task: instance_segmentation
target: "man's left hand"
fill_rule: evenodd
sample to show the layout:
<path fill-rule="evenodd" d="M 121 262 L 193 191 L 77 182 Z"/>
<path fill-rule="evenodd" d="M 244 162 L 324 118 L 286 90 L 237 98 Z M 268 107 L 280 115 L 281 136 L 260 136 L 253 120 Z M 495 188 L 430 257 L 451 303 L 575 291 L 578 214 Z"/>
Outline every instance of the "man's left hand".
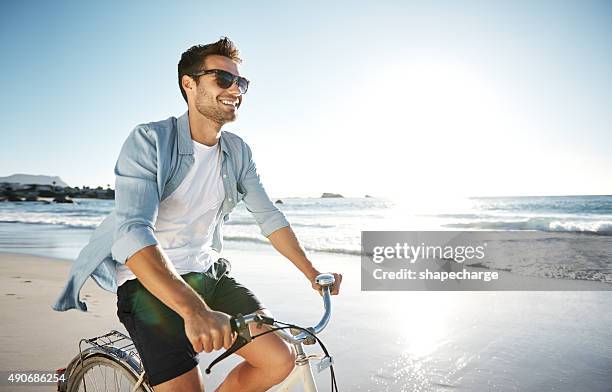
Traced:
<path fill-rule="evenodd" d="M 330 273 L 334 276 L 335 280 L 335 281 L 331 288 L 331 295 L 338 295 L 339 293 L 341 283 L 342 279 L 342 274 L 338 273 Z M 319 284 L 315 283 L 315 281 L 316 275 L 313 279 L 312 277 L 311 283 L 312 287 L 321 294 L 322 294 L 322 288 Z"/>

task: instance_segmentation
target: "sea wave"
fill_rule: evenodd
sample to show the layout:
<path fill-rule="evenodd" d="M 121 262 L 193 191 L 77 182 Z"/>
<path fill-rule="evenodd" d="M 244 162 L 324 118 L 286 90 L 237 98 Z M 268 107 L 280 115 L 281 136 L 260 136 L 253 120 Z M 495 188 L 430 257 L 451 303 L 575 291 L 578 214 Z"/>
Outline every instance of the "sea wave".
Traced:
<path fill-rule="evenodd" d="M 305 246 L 306 250 L 314 252 L 319 252 L 339 254 L 348 255 L 361 255 L 361 250 L 357 249 L 342 248 L 332 247 L 327 248 L 325 247 L 313 247 Z"/>
<path fill-rule="evenodd" d="M 94 222 L 87 222 L 75 220 L 74 219 L 68 220 L 63 219 L 54 217 L 45 218 L 37 217 L 27 217 L 23 218 L 13 219 L 0 218 L 0 223 L 17 223 L 39 225 L 55 225 L 67 228 L 90 229 L 95 229 L 100 223 L 103 219 L 98 219 Z"/>
<path fill-rule="evenodd" d="M 351 255 L 361 255 L 360 249 L 349 248 L 333 246 L 317 246 L 311 245 L 306 242 L 302 244 L 306 250 L 312 252 L 321 252 L 338 254 Z M 244 235 L 232 235 L 224 234 L 224 241 L 246 242 L 260 244 L 269 244 L 269 241 L 263 238 L 259 237 Z"/>
<path fill-rule="evenodd" d="M 0 218 L 0 223 L 17 223 L 37 225 L 47 225 L 60 226 L 65 228 L 84 229 L 94 229 L 98 226 L 100 222 L 87 222 L 63 219 L 56 217 L 39 217 L 22 217 L 18 219 L 10 219 Z M 310 246 L 306 243 L 304 246 L 306 250 L 316 252 L 321 252 L 352 255 L 359 255 L 361 250 L 339 247 Z M 262 237 L 245 235 L 234 235 L 225 233 L 224 236 L 224 241 L 228 241 L 243 242 L 261 244 L 269 244 L 268 240 Z"/>
<path fill-rule="evenodd" d="M 223 240 L 226 241 L 244 242 L 248 242 L 260 244 L 267 244 L 270 242 L 265 239 L 257 237 L 248 236 L 240 235 L 232 235 L 224 234 L 223 236 Z"/>
<path fill-rule="evenodd" d="M 484 221 L 458 222 L 443 224 L 442 227 L 451 228 L 487 230 L 534 230 L 548 232 L 560 232 L 583 233 L 606 235 L 612 235 L 612 221 L 602 220 L 591 221 L 569 220 L 564 221 L 557 218 L 530 218 L 526 219 L 513 221 Z"/>
<path fill-rule="evenodd" d="M 295 222 L 291 222 L 291 226 L 294 227 L 317 228 L 331 228 L 336 227 L 336 225 L 326 224 L 309 223 Z M 253 220 L 234 220 L 230 219 L 226 224 L 228 226 L 256 226 L 256 222 Z"/>

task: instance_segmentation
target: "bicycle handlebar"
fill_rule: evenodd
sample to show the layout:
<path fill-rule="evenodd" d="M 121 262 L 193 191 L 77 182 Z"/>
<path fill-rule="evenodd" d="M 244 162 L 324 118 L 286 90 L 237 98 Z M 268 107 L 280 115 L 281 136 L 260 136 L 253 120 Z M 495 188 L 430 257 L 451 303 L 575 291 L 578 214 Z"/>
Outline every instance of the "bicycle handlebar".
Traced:
<path fill-rule="evenodd" d="M 331 288 L 335 282 L 334 275 L 325 273 L 318 275 L 315 279 L 315 283 L 319 284 L 322 288 L 322 293 L 324 308 L 324 313 L 320 321 L 313 327 L 307 328 L 312 334 L 317 335 L 326 327 L 331 317 Z M 233 331 L 237 333 L 248 341 L 252 339 L 248 328 L 248 324 L 255 323 L 262 324 L 275 325 L 275 320 L 269 317 L 254 313 L 248 315 L 232 317 L 230 323 Z M 300 343 L 312 336 L 308 333 L 303 331 L 296 335 L 292 335 L 283 330 L 274 331 L 281 337 L 291 343 Z"/>
<path fill-rule="evenodd" d="M 238 334 L 238 336 L 231 347 L 211 362 L 211 363 L 205 371 L 209 375 L 212 367 L 217 363 L 233 353 L 252 340 L 248 324 L 254 323 L 271 325 L 275 327 L 274 332 L 280 337 L 288 342 L 293 344 L 310 343 L 307 339 L 321 332 L 327 325 L 331 317 L 331 295 L 330 290 L 336 280 L 332 274 L 319 274 L 314 281 L 322 287 L 322 294 L 325 311 L 323 316 L 317 325 L 310 328 L 306 328 L 310 333 L 303 331 L 295 336 L 284 330 L 290 325 L 279 322 L 277 323 L 273 318 L 255 313 L 243 316 L 239 315 L 230 319 L 230 323 L 232 330 Z M 313 343 L 315 339 L 311 339 Z M 324 350 L 324 346 L 321 344 Z"/>

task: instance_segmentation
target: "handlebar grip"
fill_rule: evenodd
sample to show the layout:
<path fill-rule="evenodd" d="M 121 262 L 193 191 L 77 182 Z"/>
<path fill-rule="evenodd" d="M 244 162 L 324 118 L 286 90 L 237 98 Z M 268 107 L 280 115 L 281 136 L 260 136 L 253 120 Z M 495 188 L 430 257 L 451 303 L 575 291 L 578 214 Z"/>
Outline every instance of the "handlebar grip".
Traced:
<path fill-rule="evenodd" d="M 315 279 L 315 282 L 321 286 L 324 287 L 332 287 L 335 282 L 335 278 L 333 274 L 325 273 L 321 273 L 323 274 L 319 274 Z"/>
<path fill-rule="evenodd" d="M 235 317 L 231 317 L 230 321 L 230 325 L 232 332 L 234 332 L 238 333 L 238 325 Z"/>

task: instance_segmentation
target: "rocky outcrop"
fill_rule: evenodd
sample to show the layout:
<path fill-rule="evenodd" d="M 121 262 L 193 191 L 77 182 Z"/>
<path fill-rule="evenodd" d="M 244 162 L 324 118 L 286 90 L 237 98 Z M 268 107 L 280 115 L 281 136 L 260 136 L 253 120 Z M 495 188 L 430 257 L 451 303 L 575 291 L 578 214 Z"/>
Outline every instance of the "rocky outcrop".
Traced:
<path fill-rule="evenodd" d="M 25 184 L 4 182 L 0 182 L 0 196 L 9 201 L 20 201 L 24 199 L 31 201 L 42 201 L 38 198 L 57 198 L 61 199 L 66 198 L 86 198 L 107 199 L 112 200 L 115 196 L 115 192 L 108 184 L 106 190 L 100 186 L 96 188 L 85 187 L 81 188 L 64 187 L 55 185 L 35 184 Z M 57 202 L 67 202 L 62 200 Z"/>
<path fill-rule="evenodd" d="M 64 195 L 60 195 L 54 198 L 53 202 L 58 203 L 74 203 L 74 201 Z"/>
<path fill-rule="evenodd" d="M 344 197 L 340 194 L 332 193 L 323 193 L 321 197 L 322 198 L 342 198 Z"/>

